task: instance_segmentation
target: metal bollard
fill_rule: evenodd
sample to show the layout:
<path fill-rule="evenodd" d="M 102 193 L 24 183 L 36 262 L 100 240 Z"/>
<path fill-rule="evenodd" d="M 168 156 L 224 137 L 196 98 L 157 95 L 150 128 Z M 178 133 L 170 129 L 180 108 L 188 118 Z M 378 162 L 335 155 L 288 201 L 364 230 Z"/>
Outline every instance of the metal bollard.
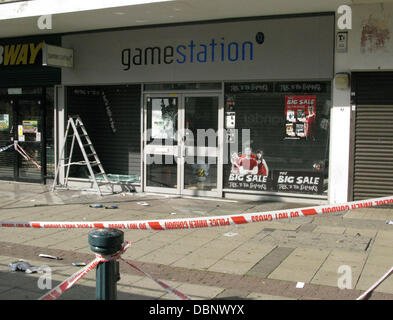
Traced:
<path fill-rule="evenodd" d="M 119 265 L 118 261 L 101 262 L 97 265 L 96 274 L 96 300 L 117 300 L 117 283 L 120 279 Z M 102 255 L 111 255 L 119 251 L 122 247 L 124 240 L 124 234 L 121 230 L 115 229 L 96 229 L 88 233 L 88 240 L 91 250 L 96 253 Z"/>

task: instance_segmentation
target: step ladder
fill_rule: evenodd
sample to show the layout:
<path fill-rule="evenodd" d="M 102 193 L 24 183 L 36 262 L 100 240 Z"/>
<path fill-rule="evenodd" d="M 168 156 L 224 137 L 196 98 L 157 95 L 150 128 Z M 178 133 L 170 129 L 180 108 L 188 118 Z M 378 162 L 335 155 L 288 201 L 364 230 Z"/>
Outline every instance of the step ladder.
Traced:
<path fill-rule="evenodd" d="M 69 116 L 69 117 L 65 133 L 64 140 L 57 168 L 56 169 L 54 181 L 52 187 L 52 193 L 57 188 L 68 189 L 68 182 L 70 167 L 73 165 L 87 166 L 91 178 L 90 182 L 99 195 L 102 196 L 100 185 L 110 185 L 112 194 L 114 185 L 109 180 L 100 161 L 98 156 L 88 135 L 85 127 L 79 115 Z M 72 162 L 72 156 L 76 141 L 78 143 L 84 160 L 75 162 Z M 64 185 L 56 185 L 60 170 L 64 167 L 66 168 L 64 183 Z M 98 182 L 92 167 L 98 167 L 104 182 Z M 72 140 L 68 157 L 65 157 L 65 147 L 69 138 L 72 138 Z M 70 133 L 71 128 L 73 133 Z"/>

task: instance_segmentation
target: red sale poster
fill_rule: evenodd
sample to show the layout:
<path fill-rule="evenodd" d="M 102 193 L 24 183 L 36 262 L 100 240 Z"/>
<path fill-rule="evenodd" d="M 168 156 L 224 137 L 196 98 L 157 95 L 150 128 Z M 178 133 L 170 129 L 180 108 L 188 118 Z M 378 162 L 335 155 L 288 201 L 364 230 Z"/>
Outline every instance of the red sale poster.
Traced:
<path fill-rule="evenodd" d="M 285 97 L 285 106 L 286 128 L 286 137 L 298 139 L 303 138 L 309 138 L 313 136 L 313 129 L 316 118 L 316 95 L 291 95 Z"/>

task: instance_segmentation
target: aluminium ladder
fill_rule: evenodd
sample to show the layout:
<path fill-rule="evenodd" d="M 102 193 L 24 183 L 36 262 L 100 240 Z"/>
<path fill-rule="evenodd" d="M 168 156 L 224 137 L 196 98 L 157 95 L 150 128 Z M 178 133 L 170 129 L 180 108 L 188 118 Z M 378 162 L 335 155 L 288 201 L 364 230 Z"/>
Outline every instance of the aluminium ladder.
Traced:
<path fill-rule="evenodd" d="M 91 179 L 90 181 L 100 196 L 103 196 L 99 185 L 111 184 L 112 194 L 113 192 L 113 186 L 107 176 L 90 139 L 88 135 L 85 127 L 79 115 L 72 116 L 69 116 L 64 138 L 64 142 L 62 148 L 52 187 L 53 192 L 55 188 L 59 173 L 61 167 L 66 167 L 64 182 L 64 185 L 60 185 L 58 187 L 67 188 L 70 169 L 71 165 L 83 165 L 87 166 Z M 83 156 L 84 160 L 76 162 L 72 162 L 72 158 L 75 141 L 78 143 Z M 97 166 L 98 167 L 103 178 L 104 182 L 98 182 L 92 168 Z M 67 138 L 72 138 L 71 146 L 68 157 L 64 157 Z M 72 129 L 73 133 L 69 134 L 70 129 Z M 82 132 L 77 131 L 80 128 Z M 85 152 L 87 148 L 89 151 Z M 84 138 L 85 141 L 81 140 Z"/>

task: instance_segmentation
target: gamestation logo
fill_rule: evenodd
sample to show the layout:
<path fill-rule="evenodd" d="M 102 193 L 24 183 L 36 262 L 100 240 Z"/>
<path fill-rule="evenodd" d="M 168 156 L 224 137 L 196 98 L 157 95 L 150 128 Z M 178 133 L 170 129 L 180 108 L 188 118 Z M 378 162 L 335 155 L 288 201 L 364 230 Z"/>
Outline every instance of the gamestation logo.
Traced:
<path fill-rule="evenodd" d="M 130 70 L 132 66 L 168 64 L 203 63 L 225 62 L 252 61 L 254 58 L 254 47 L 255 43 L 251 41 L 242 41 L 244 42 L 232 41 L 229 42 L 223 37 L 218 40 L 214 38 L 206 42 L 198 42 L 191 40 L 187 43 L 179 44 L 175 46 L 169 45 L 163 47 L 157 46 L 150 46 L 143 48 L 126 48 L 122 50 L 121 57 L 121 61 L 124 71 Z M 260 45 L 264 43 L 264 33 L 258 32 L 255 37 L 256 44 Z"/>

